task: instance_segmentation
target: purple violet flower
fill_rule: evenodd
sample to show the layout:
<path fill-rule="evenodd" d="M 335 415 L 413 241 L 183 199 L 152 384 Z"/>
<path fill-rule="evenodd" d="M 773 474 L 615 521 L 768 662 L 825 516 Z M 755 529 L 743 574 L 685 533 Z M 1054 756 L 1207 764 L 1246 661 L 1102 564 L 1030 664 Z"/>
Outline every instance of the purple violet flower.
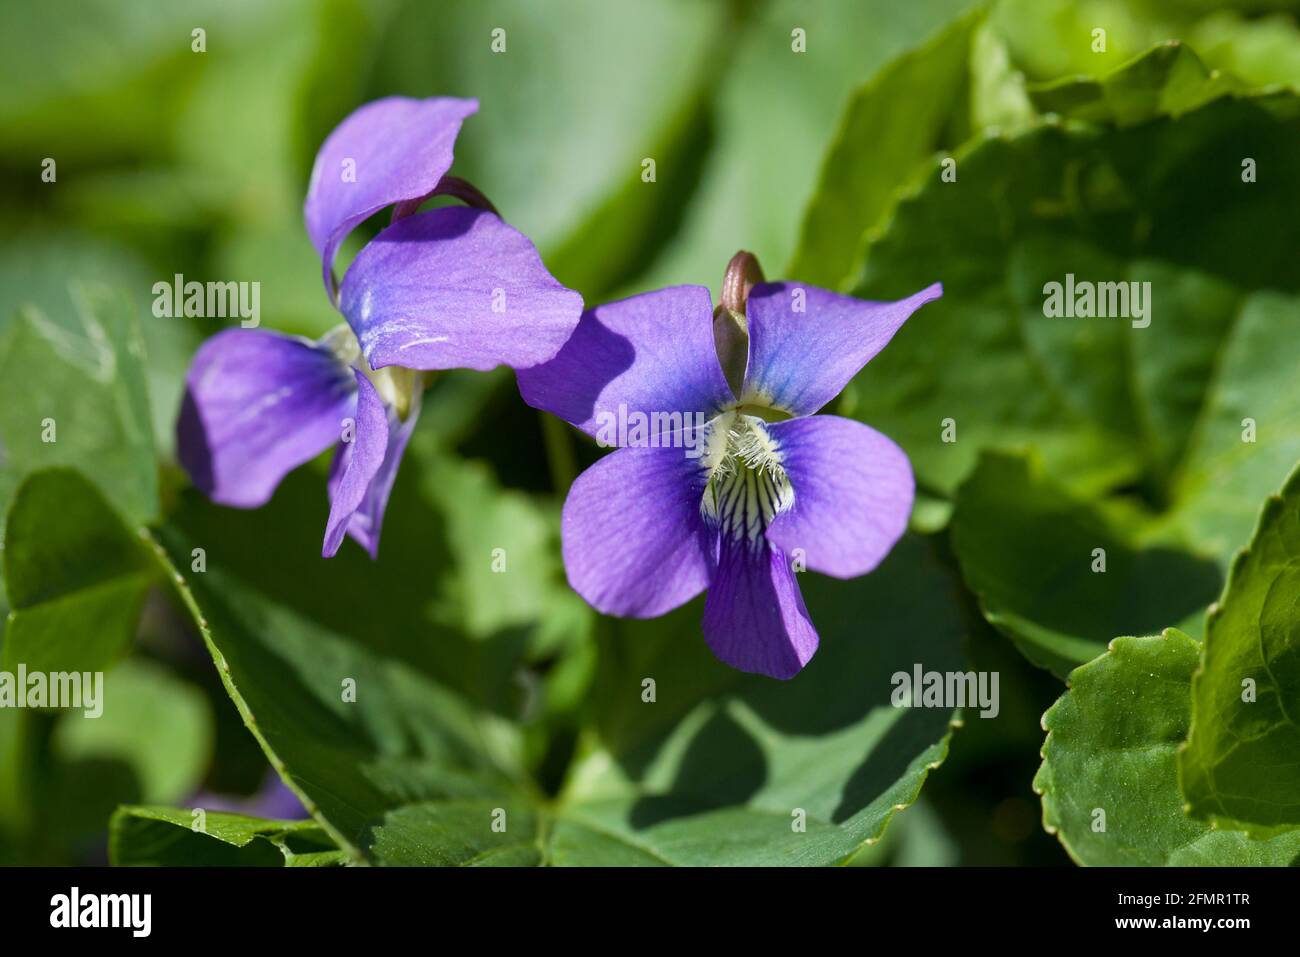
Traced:
<path fill-rule="evenodd" d="M 477 110 L 476 100 L 391 98 L 371 102 L 354 111 L 327 137 L 316 158 L 304 209 L 307 232 L 320 255 L 326 290 L 347 321 L 316 342 L 271 331 L 231 328 L 207 340 L 193 359 L 177 429 L 179 459 L 197 486 L 220 504 L 249 508 L 265 504 L 285 474 L 337 443 L 328 485 L 330 504 L 323 555 L 334 556 L 347 534 L 376 556 L 384 510 L 403 454 L 418 417 L 422 391 L 431 370 L 531 366 L 553 358 L 578 324 L 582 297 L 559 284 L 547 271 L 531 241 L 501 220 L 481 193 L 463 181 L 447 175 L 461 122 Z M 339 285 L 332 270 L 336 250 L 355 226 L 386 207 L 393 207 L 393 221 L 358 253 Z M 439 194 L 455 195 L 472 205 L 415 212 L 422 201 Z"/>
<path fill-rule="evenodd" d="M 552 361 L 517 373 L 525 402 L 550 412 L 616 449 L 576 478 L 562 510 L 562 548 L 569 582 L 592 606 L 609 615 L 638 618 L 658 617 L 708 590 L 703 617 L 704 636 L 717 657 L 734 668 L 787 680 L 812 658 L 819 641 L 794 575 L 805 567 L 839 578 L 857 577 L 874 569 L 906 530 L 915 486 L 908 456 L 891 440 L 858 421 L 814 413 L 830 402 L 918 308 L 942 295 L 939 283 L 895 303 L 867 302 L 795 282 L 762 283 L 753 257 L 743 252 L 732 260 L 717 313 L 705 286 L 673 286 L 585 311 L 574 336 Z"/>

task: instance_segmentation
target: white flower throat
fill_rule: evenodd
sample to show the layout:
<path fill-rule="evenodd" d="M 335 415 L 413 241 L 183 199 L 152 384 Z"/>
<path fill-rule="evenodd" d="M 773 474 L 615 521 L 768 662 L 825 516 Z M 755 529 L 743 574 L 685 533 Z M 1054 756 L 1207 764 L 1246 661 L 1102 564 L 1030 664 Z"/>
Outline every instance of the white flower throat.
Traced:
<path fill-rule="evenodd" d="M 378 370 L 373 369 L 363 357 L 360 345 L 355 335 L 347 324 L 341 324 L 328 332 L 320 342 L 344 364 L 363 373 L 375 388 L 385 406 L 395 411 L 400 420 L 406 421 L 417 391 L 423 388 L 425 376 L 418 371 L 392 365 Z"/>
<path fill-rule="evenodd" d="M 782 465 L 778 446 L 761 418 L 733 410 L 724 413 L 711 423 L 707 449 L 703 462 L 709 477 L 701 505 L 702 514 L 733 540 L 756 543 L 772 520 L 794 504 L 794 490 Z"/>

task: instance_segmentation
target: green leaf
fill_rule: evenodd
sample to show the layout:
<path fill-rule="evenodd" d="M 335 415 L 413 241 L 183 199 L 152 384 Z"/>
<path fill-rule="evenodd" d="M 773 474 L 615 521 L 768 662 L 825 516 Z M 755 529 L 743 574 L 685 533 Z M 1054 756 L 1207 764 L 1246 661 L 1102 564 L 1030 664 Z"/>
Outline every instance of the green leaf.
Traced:
<path fill-rule="evenodd" d="M 347 859 L 313 821 L 275 821 L 216 811 L 204 812 L 201 827 L 196 829 L 197 816 L 190 810 L 144 806 L 127 806 L 118 809 L 110 823 L 110 862 L 116 866 L 327 866 L 347 863 Z"/>
<path fill-rule="evenodd" d="M 854 381 L 852 414 L 891 435 L 908 451 L 922 487 L 950 495 L 973 467 L 981 449 L 1036 445 L 1050 471 L 1077 492 L 1091 496 L 1129 482 L 1160 508 L 1195 505 L 1177 501 L 1194 478 L 1181 472 L 1194 408 L 1202 407 L 1218 350 L 1241 334 L 1236 322 L 1266 286 L 1295 286 L 1285 251 L 1300 239 L 1300 191 L 1290 177 L 1243 182 L 1242 156 L 1279 170 L 1300 143 L 1300 98 L 1282 95 L 1220 98 L 1176 119 L 1160 118 L 1130 129 L 1051 123 L 1011 137 L 980 139 L 958 153 L 957 182 L 944 183 L 936 170 L 914 195 L 899 203 L 888 229 L 871 245 L 856 294 L 869 299 L 893 299 L 942 279 L 945 297 L 918 314 Z M 1077 282 L 1150 283 L 1146 318 L 1068 318 L 1045 314 L 1050 282 L 1064 286 L 1069 275 Z M 1240 451 L 1245 458 L 1300 457 L 1300 443 L 1282 450 L 1294 431 L 1284 423 L 1281 441 L 1265 452 L 1255 445 Z M 1261 497 L 1280 480 L 1252 471 L 1239 496 Z M 1218 184 L 1215 191 L 1186 191 L 1190 181 Z M 1231 390 L 1250 380 L 1219 381 L 1217 388 Z M 1213 542 L 1196 540 L 1196 546 L 1226 556 Z M 956 429 L 956 442 L 942 438 L 948 421 Z M 1289 378 L 1263 387 L 1281 390 Z"/>
<path fill-rule="evenodd" d="M 1074 119 L 1125 126 L 1135 125 L 1160 116 L 1176 117 L 1197 108 L 1214 99 L 1242 89 L 1242 84 L 1222 74 L 1210 72 L 1194 52 L 1178 41 L 1170 41 L 1139 57 L 1130 65 L 1100 79 L 1078 77 L 1030 88 L 1028 92 L 1035 107 L 1042 113 L 1055 113 Z"/>
<path fill-rule="evenodd" d="M 882 0 L 828 0 L 812 5 L 796 0 L 777 0 L 756 6 L 750 23 L 729 33 L 722 44 L 729 52 L 711 104 L 712 145 L 699 174 L 699 185 L 673 241 L 633 285 L 637 290 L 682 283 L 699 283 L 716 289 L 728 261 L 738 249 L 752 250 L 773 280 L 795 252 L 803 210 L 816 189 L 822 159 L 854 93 L 895 58 L 916 47 L 975 5 L 968 0 L 914 0 L 903 5 Z M 893 138 L 923 144 L 928 134 L 924 128 L 915 135 L 902 124 L 891 124 L 890 131 L 854 158 L 874 165 L 881 150 L 893 156 Z M 936 103 L 910 101 L 912 120 L 931 116 Z M 794 29 L 804 30 L 807 52 L 794 52 Z M 906 175 L 910 170 L 885 170 L 881 175 Z M 813 269 L 810 258 L 801 259 L 800 268 Z"/>
<path fill-rule="evenodd" d="M 865 230 L 879 220 L 902 182 L 935 152 L 962 99 L 968 79 L 973 35 L 983 19 L 983 11 L 978 9 L 952 23 L 927 43 L 894 59 L 853 95 L 822 167 L 815 192 L 804 216 L 799 243 L 788 276 L 835 289 L 851 272 Z"/>
<path fill-rule="evenodd" d="M 217 556 L 209 550 L 208 571 L 191 576 L 178 588 L 197 621 L 229 695 L 276 769 L 343 850 L 354 858 L 396 863 L 446 863 L 457 859 L 459 835 L 412 834 L 411 815 L 437 812 L 466 799 L 480 800 L 485 810 L 479 821 L 484 834 L 490 834 L 491 811 L 498 806 L 514 812 L 521 807 L 517 733 L 505 723 L 477 712 L 461 698 L 419 670 L 255 594 L 216 567 Z M 172 555 L 189 555 L 190 544 L 164 529 Z"/>
<path fill-rule="evenodd" d="M 377 563 L 351 544 L 329 562 L 308 556 L 318 548 L 326 506 L 323 477 L 305 469 L 287 478 L 270 505 L 253 513 L 218 508 L 189 493 L 162 536 L 177 567 L 191 567 L 195 548 L 203 548 L 207 571 L 187 573 L 184 595 L 221 672 L 227 691 L 275 767 L 351 859 L 387 864 L 501 864 L 536 858 L 541 814 L 524 765 L 533 758 L 519 722 L 533 714 L 532 692 L 549 708 L 550 692 L 544 679 L 531 691 L 521 679 L 533 655 L 551 656 L 562 643 L 584 644 L 590 612 L 566 591 L 555 557 L 556 517 L 526 495 L 502 492 L 483 467 L 465 465 L 439 449 L 429 428 L 413 438 L 392 496 L 383 543 Z M 284 576 L 286 562 L 304 568 L 299 575 Z M 493 829 L 499 808 L 506 830 Z"/>
<path fill-rule="evenodd" d="M 139 335 L 146 349 L 141 360 L 153 414 L 155 441 L 160 450 L 171 449 L 175 418 L 179 406 L 182 381 L 199 338 L 185 319 L 158 320 L 148 310 L 153 282 L 158 278 L 143 260 L 128 248 L 74 230 L 24 230 L 21 239 L 0 243 L 0 333 L 19 320 L 23 309 L 30 308 L 76 341 L 88 335 L 82 317 L 86 299 L 80 288 L 84 285 L 109 286 L 128 295 L 139 319 Z M 131 341 L 135 334 L 126 334 L 123 341 Z M 106 331 L 116 332 L 111 323 Z M 74 189 L 74 183 L 61 188 Z"/>
<path fill-rule="evenodd" d="M 1234 323 L 1219 352 L 1205 392 L 1205 400 L 1195 418 L 1187 417 L 1184 427 L 1189 434 L 1186 454 L 1172 484 L 1173 508 L 1172 523 L 1209 553 L 1220 557 L 1223 562 L 1247 541 L 1258 516 L 1258 503 L 1284 480 L 1300 456 L 1300 379 L 1294 373 L 1297 356 L 1288 346 L 1300 340 L 1300 296 L 1264 291 L 1240 301 Z"/>
<path fill-rule="evenodd" d="M 18 609 L 5 644 L 10 654 L 25 611 L 35 598 L 57 597 L 131 569 L 145 583 L 163 581 L 196 622 L 236 708 L 274 765 L 348 858 L 397 863 L 469 863 L 485 849 L 534 839 L 518 729 L 503 719 L 477 709 L 417 666 L 327 627 L 249 589 L 221 570 L 222 559 L 248 555 L 248 546 L 225 551 L 219 535 L 194 547 L 172 528 L 163 532 L 177 563 L 146 537 L 132 533 L 85 480 L 67 469 L 39 473 L 24 485 L 11 516 L 12 547 L 6 549 L 6 569 Z M 61 748 L 78 761 L 105 755 L 123 738 L 139 737 L 139 725 L 159 722 L 138 712 L 122 728 L 72 729 L 63 738 Z M 186 762 L 154 735 L 155 758 L 141 773 L 159 788 L 125 798 L 174 800 L 179 794 L 157 782 L 178 781 Z M 478 810 L 482 841 L 472 846 L 458 827 L 439 835 L 415 825 L 452 813 L 463 823 L 467 807 Z M 360 607 L 363 616 L 380 595 L 354 583 L 337 597 Z M 179 735 L 185 726 L 184 708 L 172 699 L 169 735 Z M 97 634 L 96 623 L 81 621 L 69 626 L 82 642 Z M 507 834 L 491 828 L 498 808 L 514 823 Z M 41 528 L 51 535 L 40 551 L 28 546 Z M 182 560 L 195 570 L 187 580 L 174 570 Z M 419 634 L 410 626 L 397 639 L 408 641 Z M 205 547 L 205 563 L 193 559 L 195 547 Z"/>
<path fill-rule="evenodd" d="M 1051 130 L 1037 130 L 1022 137 L 982 141 L 957 156 L 957 182 L 942 183 L 937 165 L 919 193 L 900 202 L 889 230 L 871 247 L 867 277 L 854 292 L 867 299 L 895 299 L 940 279 L 945 296 L 915 316 L 851 384 L 852 414 L 889 435 L 905 447 L 923 488 L 950 495 L 974 466 L 982 447 L 1036 444 L 1057 473 L 1068 476 L 1076 487 L 1097 490 L 1137 473 L 1138 455 L 1120 431 L 1128 427 L 1127 389 L 1112 357 L 1119 353 L 1123 333 L 1114 322 L 1075 323 L 1042 316 L 1043 285 L 1073 272 L 1083 278 L 1126 278 L 1123 265 L 1068 235 L 1069 222 L 1043 224 L 1036 194 L 1059 191 L 1061 170 L 1070 169 L 1070 139 Z M 947 428 L 955 429 L 955 441 L 943 441 Z"/>
<path fill-rule="evenodd" d="M 1037 121 L 1038 117 L 1025 91 L 1025 79 L 1012 62 L 1004 40 L 987 18 L 975 31 L 970 65 L 971 98 L 969 127 L 973 130 L 982 131 L 997 129 L 1003 132 L 1015 132 L 1025 128 Z"/>
<path fill-rule="evenodd" d="M 0 655 L 3 670 L 13 672 L 21 662 L 31 671 L 103 671 L 119 659 L 133 640 L 140 610 L 150 587 L 160 579 L 159 570 L 125 523 L 114 513 L 102 495 L 75 470 L 60 468 L 35 472 L 18 489 L 8 515 L 3 556 L 7 592 L 12 609 Z"/>
<path fill-rule="evenodd" d="M 1280 10 L 1286 2 L 1182 2 L 1178 0 L 1002 0 L 993 7 L 991 20 L 1010 48 L 1015 63 L 1035 80 L 1052 80 L 1077 74 L 1101 76 L 1154 44 L 1180 40 L 1189 42 L 1213 70 L 1231 73 L 1253 86 L 1295 82 L 1300 76 L 1300 36 L 1291 15 L 1260 16 L 1271 7 Z M 1104 49 L 1100 49 L 1094 30 L 1104 29 Z"/>
<path fill-rule="evenodd" d="M 424 486 L 428 500 L 446 515 L 446 533 L 452 553 L 461 558 L 441 580 L 440 616 L 445 623 L 479 639 L 539 623 L 544 630 L 585 631 L 592 617 L 572 590 L 556 586 L 564 579 L 558 552 L 558 516 L 538 508 L 536 503 L 523 494 L 500 490 L 485 463 L 464 463 L 448 456 L 430 456 Z"/>
<path fill-rule="evenodd" d="M 1169 36 L 1152 35 L 1152 30 L 1159 34 L 1159 28 L 1143 18 L 1136 4 L 1116 2 L 1112 0 L 1002 0 L 991 8 L 991 21 L 1008 44 L 1014 62 L 1033 79 L 1049 79 L 1075 74 L 1098 75 L 1111 71 L 1152 43 Z M 1093 32 L 1097 27 L 1105 31 L 1105 48 L 1098 50 Z"/>
<path fill-rule="evenodd" d="M 551 853 L 555 864 L 828 864 L 841 862 L 880 838 L 896 810 L 914 801 L 929 771 L 945 759 L 953 713 L 950 708 L 908 709 L 891 705 L 898 672 L 963 670 L 961 622 L 953 584 L 921 538 L 909 537 L 869 576 L 844 583 L 809 575 L 802 583 L 807 605 L 820 633 L 820 650 L 803 672 L 787 683 L 733 671 L 713 658 L 700 635 L 698 602 L 655 622 L 618 622 L 604 642 L 595 714 L 596 734 L 562 794 L 551 836 Z M 801 809 L 806 815 L 806 832 L 793 828 Z M 654 679 L 654 701 L 645 700 L 647 679 Z M 967 720 L 979 720 L 976 707 L 966 709 Z"/>
<path fill-rule="evenodd" d="M 71 291 L 80 325 L 79 334 L 51 321 L 36 309 L 25 308 L 18 320 L 7 325 L 0 338 L 0 503 L 7 503 L 24 474 L 34 470 L 59 465 L 75 465 L 94 475 L 105 495 L 133 521 L 147 521 L 158 512 L 158 478 L 144 367 L 144 348 L 131 301 L 100 286 L 74 286 Z"/>
<path fill-rule="evenodd" d="M 1234 560 L 1223 597 L 1209 613 L 1203 663 L 1193 679 L 1191 734 L 1180 758 L 1181 785 L 1194 815 L 1219 826 L 1241 828 L 1265 834 L 1300 824 L 1300 731 L 1295 714 L 1300 702 L 1300 540 L 1300 470 L 1296 470 L 1279 493 L 1266 501 L 1250 544 Z"/>
<path fill-rule="evenodd" d="M 1172 628 L 1159 637 L 1116 638 L 1107 653 L 1072 672 L 1069 690 L 1042 718 L 1048 734 L 1034 788 L 1042 795 L 1044 827 L 1057 835 L 1071 856 L 1081 864 L 1108 866 L 1126 865 L 1225 866 L 1294 865 L 1300 863 L 1300 830 L 1265 840 L 1252 840 L 1242 832 L 1216 829 L 1187 815 L 1178 789 L 1177 752 L 1189 730 L 1191 677 L 1200 655 L 1197 642 Z"/>
<path fill-rule="evenodd" d="M 1197 615 L 1217 596 L 1222 580 L 1216 564 L 1178 549 L 1138 541 L 1143 519 L 1130 513 L 1115 515 L 1074 497 L 1047 477 L 1037 457 L 988 452 L 958 491 L 952 522 L 952 540 L 965 580 L 977 596 L 986 619 L 1015 642 L 1028 659 L 1063 678 L 1076 666 L 1104 652 L 1111 636 L 1120 630 L 1155 631 L 1165 623 Z"/>
<path fill-rule="evenodd" d="M 375 830 L 374 856 L 380 863 L 403 866 L 535 866 L 543 861 L 542 839 L 534 803 L 515 798 L 505 799 L 474 797 L 413 803 L 389 813 Z"/>
<path fill-rule="evenodd" d="M 81 698 L 76 707 L 44 712 L 0 712 L 0 761 L 6 785 L 0 790 L 0 828 L 25 857 L 46 863 L 63 860 L 93 837 L 115 806 L 122 802 L 179 800 L 200 785 L 212 753 L 214 726 L 207 699 L 198 690 L 143 659 L 117 663 L 134 638 L 145 594 L 164 582 L 164 572 L 138 535 L 118 517 L 95 487 L 70 468 L 36 471 L 20 487 L 9 512 L 4 557 L 6 583 L 14 607 L 0 651 L 0 670 L 11 674 L 77 672 Z"/>

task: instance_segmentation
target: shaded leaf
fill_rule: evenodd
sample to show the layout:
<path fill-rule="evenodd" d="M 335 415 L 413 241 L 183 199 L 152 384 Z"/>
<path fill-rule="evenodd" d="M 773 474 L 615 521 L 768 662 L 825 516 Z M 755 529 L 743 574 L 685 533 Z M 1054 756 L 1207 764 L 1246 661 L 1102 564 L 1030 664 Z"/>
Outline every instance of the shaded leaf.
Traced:
<path fill-rule="evenodd" d="M 1177 119 L 1162 118 L 1128 129 L 1046 125 L 1012 137 L 979 140 L 959 153 L 957 182 L 943 184 L 936 171 L 914 195 L 900 203 L 888 228 L 871 247 L 856 295 L 890 300 L 940 278 L 946 295 L 909 323 L 853 383 L 852 414 L 891 435 L 907 449 L 924 488 L 951 494 L 984 448 L 1035 445 L 1052 473 L 1078 492 L 1091 496 L 1123 484 L 1137 485 L 1157 506 L 1175 508 L 1187 475 L 1178 476 L 1190 430 L 1188 408 L 1205 403 L 1207 374 L 1254 290 L 1295 284 L 1284 251 L 1295 242 L 1300 200 L 1293 180 L 1242 182 L 1242 155 L 1275 168 L 1300 142 L 1300 99 L 1282 95 L 1220 98 Z M 1120 318 L 1070 318 L 1049 314 L 1050 283 L 1068 283 L 1138 283 L 1145 316 L 1132 307 Z M 1264 495 L 1281 477 L 1252 474 L 1240 491 L 1245 500 Z M 1187 182 L 1217 183 L 1215 191 L 1187 191 Z M 954 423 L 957 441 L 943 441 L 944 421 Z M 1214 543 L 1196 541 L 1196 545 L 1226 556 Z M 1284 454 L 1300 458 L 1300 445 Z"/>
<path fill-rule="evenodd" d="M 966 581 L 978 597 L 986 619 L 1015 642 L 1028 659 L 1064 678 L 1072 669 L 1104 652 L 1111 636 L 1126 627 L 1150 632 L 1166 622 L 1197 616 L 1217 596 L 1222 580 L 1216 564 L 1167 545 L 1143 544 L 1135 533 L 1143 526 L 1130 514 L 1118 518 L 1092 504 L 1073 497 L 1046 477 L 1037 458 L 985 452 L 974 472 L 959 489 L 952 521 L 953 546 Z"/>
<path fill-rule="evenodd" d="M 518 745 L 509 727 L 476 714 L 463 700 L 405 663 L 384 657 L 348 636 L 331 631 L 253 593 L 212 566 L 181 588 L 233 701 L 273 765 L 336 842 L 353 857 L 404 863 L 442 863 L 457 852 L 430 834 L 414 835 L 403 824 L 413 806 L 478 797 L 512 809 Z M 189 553 L 176 534 L 164 534 L 175 554 Z M 481 820 L 482 831 L 490 833 L 490 814 Z"/>
<path fill-rule="evenodd" d="M 124 654 L 134 637 L 139 613 L 149 588 L 160 579 L 159 570 L 140 546 L 140 540 L 112 510 L 102 495 L 74 470 L 61 468 L 37 471 L 19 487 L 9 512 L 3 558 L 7 593 L 12 607 L 0 656 L 4 670 L 13 672 L 20 662 L 33 671 L 104 671 Z"/>
<path fill-rule="evenodd" d="M 328 507 L 323 470 L 301 469 L 284 479 L 269 505 L 256 510 L 223 509 L 191 491 L 184 494 L 169 523 L 187 545 L 174 554 L 179 567 L 189 567 L 191 550 L 202 547 L 208 562 L 245 587 L 326 630 L 341 634 L 378 654 L 407 663 L 481 707 L 511 719 L 519 717 L 523 692 L 517 675 L 535 653 L 543 657 L 559 643 L 586 643 L 593 613 L 570 593 L 557 560 L 558 509 L 551 503 L 517 492 L 504 492 L 483 466 L 464 463 L 441 447 L 441 422 L 425 414 L 408 448 L 391 497 L 377 562 L 351 543 L 328 561 L 317 557 Z M 285 566 L 303 567 L 302 574 L 284 575 Z M 442 382 L 428 396 L 435 400 Z"/>
<path fill-rule="evenodd" d="M 734 864 L 829 864 L 845 861 L 863 846 L 879 839 L 897 808 L 913 803 L 928 773 L 945 758 L 953 708 L 905 709 L 891 704 L 899 672 L 962 670 L 961 625 L 952 584 L 921 539 L 905 538 L 876 573 L 845 583 L 809 575 L 804 581 L 805 599 L 822 638 L 819 652 L 800 674 L 787 683 L 735 672 L 711 658 L 698 629 L 699 603 L 652 622 L 620 622 L 603 644 L 595 740 L 571 774 L 551 837 L 555 863 Z M 654 680 L 654 701 L 645 700 L 647 678 Z M 793 827 L 802 818 L 806 832 Z"/>

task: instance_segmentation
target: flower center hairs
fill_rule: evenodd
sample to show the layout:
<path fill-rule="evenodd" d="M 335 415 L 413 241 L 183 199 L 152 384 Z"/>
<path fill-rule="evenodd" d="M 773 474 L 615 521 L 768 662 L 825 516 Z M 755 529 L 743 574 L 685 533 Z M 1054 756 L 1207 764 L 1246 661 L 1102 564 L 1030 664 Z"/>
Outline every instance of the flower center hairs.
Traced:
<path fill-rule="evenodd" d="M 711 422 L 704 462 L 709 478 L 701 504 L 701 513 L 708 521 L 733 540 L 758 544 L 763 533 L 774 518 L 793 506 L 795 493 L 786 471 L 782 466 L 778 447 L 761 418 L 738 410 L 730 410 Z"/>

